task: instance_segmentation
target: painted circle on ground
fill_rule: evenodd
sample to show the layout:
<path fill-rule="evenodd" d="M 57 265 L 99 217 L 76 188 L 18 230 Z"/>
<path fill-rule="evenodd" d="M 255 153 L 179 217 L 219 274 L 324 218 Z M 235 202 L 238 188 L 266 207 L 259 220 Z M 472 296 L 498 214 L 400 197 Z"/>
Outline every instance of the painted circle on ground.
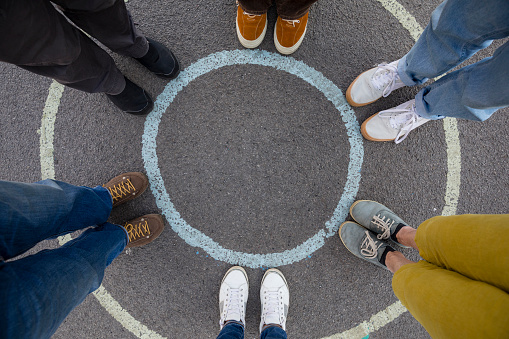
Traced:
<path fill-rule="evenodd" d="M 293 58 L 260 50 L 234 50 L 214 53 L 193 63 L 180 73 L 179 77 L 169 83 L 155 101 L 153 110 L 147 117 L 142 141 L 143 145 L 142 156 L 150 183 L 151 190 L 156 200 L 157 205 L 162 211 L 173 230 L 189 245 L 200 248 L 213 258 L 235 265 L 240 265 L 253 268 L 266 267 L 275 267 L 290 264 L 305 259 L 324 245 L 325 239 L 331 237 L 337 232 L 339 225 L 347 216 L 349 207 L 353 203 L 358 191 L 361 175 L 361 168 L 364 154 L 363 143 L 359 125 L 352 109 L 348 104 L 341 90 L 321 73 L 304 63 Z M 225 248 L 208 236 L 188 224 L 180 215 L 171 201 L 160 172 L 158 160 L 156 139 L 161 118 L 178 93 L 193 80 L 209 72 L 227 66 L 244 65 L 248 64 L 271 67 L 294 75 L 307 82 L 319 90 L 338 110 L 345 125 L 350 145 L 348 172 L 344 190 L 332 216 L 318 232 L 301 244 L 292 249 L 277 253 L 261 254 L 246 253 Z"/>
<path fill-rule="evenodd" d="M 444 197 L 445 202 L 442 215 L 452 215 L 456 214 L 459 197 L 461 180 L 461 149 L 456 120 L 451 118 L 445 118 L 443 124 L 447 148 L 447 168 L 446 189 Z M 50 86 L 41 120 L 40 139 L 41 179 L 55 178 L 54 161 L 53 151 L 54 125 L 61 98 L 64 90 L 64 86 L 53 81 Z M 147 327 L 132 316 L 107 292 L 105 288 L 101 285 L 98 290 L 92 293 L 101 305 L 116 320 L 126 329 L 138 338 L 163 339 L 166 338 Z M 401 302 L 397 301 L 350 329 L 321 339 L 356 339 L 368 337 L 373 332 L 390 323 L 407 311 Z M 396 0 L 375 0 L 380 4 L 397 19 L 404 28 L 409 32 L 413 39 L 417 40 L 422 32 L 422 28 L 413 16 Z M 71 238 L 67 235 L 58 239 L 61 246 Z"/>

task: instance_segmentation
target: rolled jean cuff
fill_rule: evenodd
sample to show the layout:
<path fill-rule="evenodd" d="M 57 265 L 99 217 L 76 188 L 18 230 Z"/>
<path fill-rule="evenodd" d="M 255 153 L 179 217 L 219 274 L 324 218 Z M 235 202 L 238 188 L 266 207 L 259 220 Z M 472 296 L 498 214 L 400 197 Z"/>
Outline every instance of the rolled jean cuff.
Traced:
<path fill-rule="evenodd" d="M 425 83 L 428 79 L 429 78 L 424 78 L 421 80 L 416 80 L 410 76 L 406 73 L 407 65 L 407 54 L 400 59 L 400 60 L 398 64 L 398 74 L 402 82 L 407 86 L 412 86 L 419 85 Z"/>
<path fill-rule="evenodd" d="M 415 98 L 416 113 L 421 117 L 432 120 L 439 120 L 445 118 L 445 116 L 441 115 L 437 115 L 429 114 L 429 109 L 426 101 L 425 100 L 425 95 L 434 87 L 430 86 L 427 86 L 418 92 Z"/>

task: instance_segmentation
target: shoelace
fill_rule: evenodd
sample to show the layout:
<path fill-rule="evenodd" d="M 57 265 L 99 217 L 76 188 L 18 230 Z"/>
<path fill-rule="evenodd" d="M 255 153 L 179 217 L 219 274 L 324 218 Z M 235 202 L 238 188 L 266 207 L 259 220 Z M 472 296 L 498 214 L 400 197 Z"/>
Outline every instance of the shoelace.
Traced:
<path fill-rule="evenodd" d="M 408 108 L 394 108 L 383 111 L 378 114 L 382 118 L 389 119 L 391 127 L 395 129 L 400 129 L 394 141 L 397 144 L 403 141 L 408 135 L 418 121 L 420 117 L 416 112 L 415 102 Z"/>
<path fill-rule="evenodd" d="M 238 315 L 241 320 L 244 312 L 243 301 L 243 288 L 238 289 L 230 288 L 227 293 L 227 298 L 224 306 L 223 313 L 221 319 L 221 323 L 223 323 L 227 320 L 230 320 L 236 318 L 231 315 Z"/>
<path fill-rule="evenodd" d="M 383 233 L 376 236 L 380 240 L 388 239 L 390 236 L 390 229 L 394 223 L 395 221 L 389 218 L 379 216 L 381 215 L 377 215 L 373 217 L 372 222 L 379 228 L 383 231 Z"/>
<path fill-rule="evenodd" d="M 129 223 L 124 226 L 128 233 L 130 242 L 143 237 L 148 237 L 149 233 L 150 235 L 150 231 L 147 220 L 141 219 L 141 222 L 137 224 L 129 224 Z"/>
<path fill-rule="evenodd" d="M 126 181 L 121 182 L 118 184 L 111 187 L 107 187 L 114 201 L 118 200 L 124 197 L 129 194 L 131 194 L 131 191 L 136 191 L 136 189 L 130 180 L 131 179 L 127 179 Z"/>
<path fill-rule="evenodd" d="M 271 316 L 277 316 L 280 321 L 282 320 L 284 309 L 283 307 L 282 296 L 279 291 L 270 291 L 266 290 L 264 293 L 264 306 L 263 310 L 264 312 L 262 315 L 264 321 L 266 324 L 265 319 Z"/>
<path fill-rule="evenodd" d="M 396 82 L 399 78 L 396 66 L 384 63 L 378 65 L 378 69 L 373 75 L 371 79 L 372 84 L 379 90 L 383 90 L 383 97 L 387 97 L 396 87 Z"/>
<path fill-rule="evenodd" d="M 258 16 L 261 16 L 261 13 L 260 15 L 247 13 L 248 12 L 243 11 L 243 14 L 248 16 L 249 19 L 253 19 Z"/>
<path fill-rule="evenodd" d="M 366 236 L 361 245 L 361 254 L 368 259 L 372 259 L 376 258 L 378 250 L 383 244 L 381 241 L 378 245 L 377 245 L 375 241 L 371 238 L 368 231 L 365 231 Z"/>
<path fill-rule="evenodd" d="M 292 24 L 293 26 L 294 28 L 296 23 L 300 23 L 300 20 L 296 19 L 297 20 L 290 20 L 282 19 L 282 20 L 287 22 L 288 24 Z"/>

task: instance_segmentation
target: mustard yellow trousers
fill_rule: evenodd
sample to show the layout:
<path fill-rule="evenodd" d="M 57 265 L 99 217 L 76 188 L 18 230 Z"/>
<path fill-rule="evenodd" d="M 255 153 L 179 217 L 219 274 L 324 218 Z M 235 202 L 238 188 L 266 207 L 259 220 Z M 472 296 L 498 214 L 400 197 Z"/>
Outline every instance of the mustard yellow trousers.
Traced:
<path fill-rule="evenodd" d="M 418 246 L 420 255 L 425 261 L 402 266 L 394 275 L 392 285 L 395 294 L 409 311 L 424 327 L 433 338 L 483 338 L 509 338 L 509 214 L 503 215 L 477 215 L 441 216 L 428 219 L 418 227 L 415 240 Z"/>

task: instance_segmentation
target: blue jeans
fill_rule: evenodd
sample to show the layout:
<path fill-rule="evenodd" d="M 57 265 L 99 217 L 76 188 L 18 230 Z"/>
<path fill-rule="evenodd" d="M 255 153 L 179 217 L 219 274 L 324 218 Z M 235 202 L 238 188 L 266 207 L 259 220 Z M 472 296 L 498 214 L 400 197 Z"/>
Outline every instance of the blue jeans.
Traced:
<path fill-rule="evenodd" d="M 47 180 L 32 184 L 0 181 L 0 214 L 2 218 L 0 225 L 0 293 L 1 314 L 0 321 L 0 338 L 49 338 L 73 308 L 80 304 L 87 295 L 99 287 L 103 278 L 105 268 L 122 252 L 127 243 L 127 233 L 122 226 L 105 223 L 112 209 L 111 196 L 107 189 L 99 186 L 95 188 L 79 187 L 52 180 Z M 7 262 L 3 261 L 16 257 L 29 249 L 40 241 L 85 228 L 94 225 L 99 225 L 87 230 L 78 237 L 57 249 L 41 251 L 33 255 Z"/>
<path fill-rule="evenodd" d="M 430 78 L 436 77 L 456 67 L 480 50 L 489 46 L 494 39 L 499 39 L 509 36 L 509 0 L 446 0 L 436 8 L 431 17 L 430 22 L 414 46 L 401 60 L 398 66 L 398 72 L 404 84 L 410 86 L 424 83 Z M 496 50 L 493 56 L 450 73 L 420 91 L 416 97 L 416 107 L 418 115 L 430 119 L 439 119 L 445 117 L 451 117 L 482 121 L 488 118 L 498 109 L 509 106 L 509 41 Z"/>
<path fill-rule="evenodd" d="M 231 323 L 226 325 L 225 325 L 219 334 L 217 339 L 244 339 L 244 327 L 238 323 Z M 275 326 L 271 326 L 263 330 L 260 336 L 260 339 L 288 339 L 285 331 L 279 327 Z"/>

